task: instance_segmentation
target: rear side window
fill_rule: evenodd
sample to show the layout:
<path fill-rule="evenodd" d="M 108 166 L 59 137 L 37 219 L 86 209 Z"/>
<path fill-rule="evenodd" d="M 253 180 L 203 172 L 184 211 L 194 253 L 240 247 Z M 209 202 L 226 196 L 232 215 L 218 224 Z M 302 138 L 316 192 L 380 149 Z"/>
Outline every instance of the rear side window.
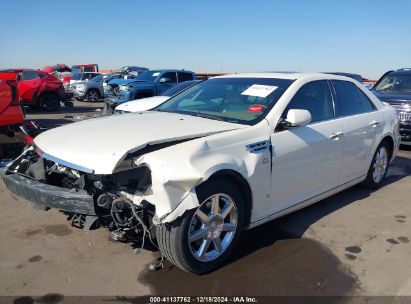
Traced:
<path fill-rule="evenodd" d="M 34 71 L 23 71 L 21 80 L 33 80 L 39 78 L 38 74 Z"/>
<path fill-rule="evenodd" d="M 164 79 L 163 83 L 177 83 L 177 80 L 176 73 L 172 72 L 167 72 L 166 74 L 165 72 L 161 78 L 162 79 Z"/>
<path fill-rule="evenodd" d="M 299 89 L 290 102 L 284 112 L 282 116 L 285 120 L 289 109 L 304 109 L 309 111 L 312 117 L 311 122 L 316 122 L 331 119 L 334 117 L 334 112 L 332 98 L 330 90 L 327 81 L 323 80 L 318 81 L 314 81 L 306 84 Z"/>
<path fill-rule="evenodd" d="M 194 80 L 193 77 L 194 76 L 190 73 L 178 73 L 178 80 L 180 83 L 185 81 Z"/>
<path fill-rule="evenodd" d="M 373 111 L 374 108 L 371 102 L 365 94 L 354 84 L 350 82 L 345 81 L 333 80 L 332 83 L 334 87 L 336 95 L 335 103 L 336 113 L 337 117 L 354 115 Z"/>

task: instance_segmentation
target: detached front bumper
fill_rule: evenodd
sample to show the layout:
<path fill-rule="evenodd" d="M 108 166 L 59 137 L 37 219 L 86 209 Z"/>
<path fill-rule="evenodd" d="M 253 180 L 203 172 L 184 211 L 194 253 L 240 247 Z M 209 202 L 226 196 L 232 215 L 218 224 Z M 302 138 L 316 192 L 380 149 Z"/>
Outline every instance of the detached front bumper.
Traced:
<path fill-rule="evenodd" d="M 42 208 L 55 208 L 63 211 L 87 215 L 96 215 L 96 212 L 93 197 L 91 196 L 84 190 L 76 191 L 46 184 L 40 182 L 20 175 L 15 173 L 0 172 L 2 180 L 6 187 L 11 193 L 28 201 Z"/>

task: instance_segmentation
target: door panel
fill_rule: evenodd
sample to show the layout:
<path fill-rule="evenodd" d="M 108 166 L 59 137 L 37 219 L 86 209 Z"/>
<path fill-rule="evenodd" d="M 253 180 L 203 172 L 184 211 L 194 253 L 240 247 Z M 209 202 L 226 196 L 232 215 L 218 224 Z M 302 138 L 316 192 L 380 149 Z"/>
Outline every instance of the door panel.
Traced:
<path fill-rule="evenodd" d="M 383 127 L 383 118 L 381 114 L 375 110 L 373 105 L 364 92 L 352 82 L 339 80 L 332 80 L 332 84 L 335 100 L 336 115 L 344 125 L 344 154 L 341 173 L 341 182 L 346 183 L 367 174 L 373 155 L 377 147 L 379 138 L 381 138 Z"/>
<path fill-rule="evenodd" d="M 375 112 L 365 113 L 340 119 L 344 125 L 344 151 L 343 162 L 341 172 L 341 182 L 344 183 L 350 181 L 367 174 L 372 158 L 378 144 L 378 138 L 381 138 L 383 117 L 382 119 L 380 112 L 374 111 Z"/>
<path fill-rule="evenodd" d="M 334 133 L 339 132 L 344 129 L 342 123 L 334 120 L 330 120 L 306 126 L 294 128 L 273 134 L 271 137 L 273 149 L 271 191 L 272 203 L 270 214 L 278 212 L 329 190 L 339 185 L 339 172 L 341 168 L 343 147 L 343 137 L 331 138 Z"/>

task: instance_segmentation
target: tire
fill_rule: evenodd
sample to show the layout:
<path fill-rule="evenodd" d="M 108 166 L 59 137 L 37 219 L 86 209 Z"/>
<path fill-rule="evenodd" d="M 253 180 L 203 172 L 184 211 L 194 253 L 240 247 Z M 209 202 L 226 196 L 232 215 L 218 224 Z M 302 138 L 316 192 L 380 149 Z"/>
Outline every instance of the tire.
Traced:
<path fill-rule="evenodd" d="M 56 94 L 50 93 L 44 93 L 40 98 L 39 102 L 40 106 L 44 111 L 48 112 L 52 112 L 57 110 L 60 106 L 60 102 L 59 98 Z"/>
<path fill-rule="evenodd" d="M 174 222 L 157 226 L 156 233 L 159 248 L 164 256 L 171 262 L 182 269 L 189 272 L 196 273 L 204 273 L 209 272 L 219 267 L 229 256 L 235 247 L 243 230 L 244 218 L 244 201 L 237 186 L 229 181 L 221 179 L 215 179 L 204 183 L 196 189 L 198 199 L 200 203 L 199 207 L 188 211 Z M 219 195 L 219 206 L 218 215 L 214 215 L 212 211 L 212 199 Z M 192 237 L 197 235 L 190 243 L 189 241 L 189 233 Z M 200 249 L 208 244 L 207 250 Z M 223 210 L 228 210 L 224 218 Z M 204 223 L 208 221 L 207 228 Z"/>
<path fill-rule="evenodd" d="M 371 189 L 375 189 L 379 188 L 382 184 L 387 173 L 389 164 L 391 158 L 392 152 L 388 144 L 383 140 L 378 147 L 374 155 L 365 180 L 362 184 L 364 186 Z"/>
<path fill-rule="evenodd" d="M 88 92 L 87 90 L 86 96 L 86 100 L 89 102 L 98 102 L 100 98 L 100 95 L 98 91 L 99 90 L 91 89 Z"/>

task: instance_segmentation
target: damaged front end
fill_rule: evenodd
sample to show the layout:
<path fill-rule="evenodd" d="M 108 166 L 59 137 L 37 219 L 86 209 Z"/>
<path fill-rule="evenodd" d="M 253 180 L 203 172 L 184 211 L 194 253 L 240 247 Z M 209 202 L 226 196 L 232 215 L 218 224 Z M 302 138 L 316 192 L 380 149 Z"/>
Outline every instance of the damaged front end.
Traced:
<path fill-rule="evenodd" d="M 152 231 L 147 227 L 152 227 L 152 221 L 155 211 L 154 206 L 143 200 L 139 205 L 135 205 L 128 197 L 132 194 L 146 192 L 151 184 L 151 173 L 149 168 L 144 165 L 106 175 L 98 175 L 87 169 L 81 170 L 59 164 L 39 151 L 30 148 L 26 151 L 10 165 L 2 175 L 2 180 L 11 193 L 28 201 L 36 207 L 43 210 L 54 208 L 68 215 L 73 225 L 88 230 L 93 227 L 105 227 L 109 229 L 116 240 L 122 240 L 151 237 Z"/>

